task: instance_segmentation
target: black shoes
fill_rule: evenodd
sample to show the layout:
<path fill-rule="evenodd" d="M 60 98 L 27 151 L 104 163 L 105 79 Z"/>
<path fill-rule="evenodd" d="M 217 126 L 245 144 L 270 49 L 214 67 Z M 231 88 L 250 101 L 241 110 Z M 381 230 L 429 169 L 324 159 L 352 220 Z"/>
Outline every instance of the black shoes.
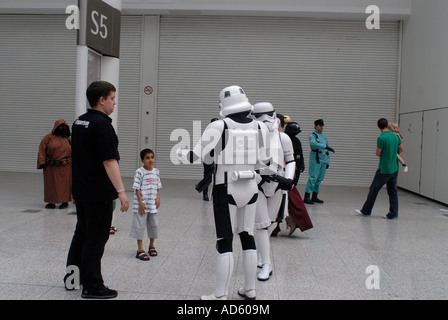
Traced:
<path fill-rule="evenodd" d="M 310 199 L 310 193 L 305 193 L 305 198 L 304 196 L 303 202 L 306 204 L 311 204 L 311 205 L 315 203 Z"/>
<path fill-rule="evenodd" d="M 118 293 L 116 290 L 109 289 L 109 288 L 103 285 L 101 285 L 103 286 L 96 290 L 92 290 L 84 289 L 82 291 L 81 297 L 87 299 L 109 299 L 117 297 Z M 67 282 L 68 278 L 71 274 L 67 273 L 64 277 L 64 285 L 66 289 L 66 290 L 70 291 L 72 290 L 79 289 L 72 286 L 67 286 Z"/>
<path fill-rule="evenodd" d="M 83 289 L 81 296 L 82 298 L 89 299 L 109 299 L 117 297 L 118 293 L 116 290 L 109 289 L 108 287 L 104 286 L 103 287 L 97 290 L 91 291 L 92 290 Z"/>
<path fill-rule="evenodd" d="M 314 192 L 313 191 L 312 196 L 308 193 L 305 192 L 305 196 L 303 200 L 304 203 L 309 204 L 320 203 L 324 203 L 324 201 L 323 201 L 317 197 L 318 195 L 318 193 Z"/>
<path fill-rule="evenodd" d="M 312 196 L 311 201 L 315 203 L 324 203 L 324 201 L 323 201 L 317 197 L 318 195 L 318 193 L 313 192 Z"/>
<path fill-rule="evenodd" d="M 63 202 L 65 203 L 61 203 L 59 206 L 59 209 L 63 209 L 68 208 L 68 202 Z"/>
<path fill-rule="evenodd" d="M 64 209 L 69 207 L 68 202 L 64 202 L 59 205 L 59 209 Z M 48 203 L 45 207 L 47 209 L 55 209 L 56 207 L 56 205 L 52 203 Z"/>

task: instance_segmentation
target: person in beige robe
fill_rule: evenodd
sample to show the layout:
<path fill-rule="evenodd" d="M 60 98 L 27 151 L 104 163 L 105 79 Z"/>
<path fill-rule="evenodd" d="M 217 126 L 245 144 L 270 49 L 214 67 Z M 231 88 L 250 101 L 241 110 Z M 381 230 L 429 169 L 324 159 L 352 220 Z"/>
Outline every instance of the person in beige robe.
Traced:
<path fill-rule="evenodd" d="M 44 185 L 44 202 L 47 202 L 46 208 L 56 208 L 56 204 L 60 203 L 59 209 L 68 208 L 68 202 L 72 200 L 71 189 L 71 147 L 70 128 L 65 120 L 61 119 L 56 121 L 52 131 L 44 136 L 39 147 L 37 163 L 37 169 L 43 169 Z"/>

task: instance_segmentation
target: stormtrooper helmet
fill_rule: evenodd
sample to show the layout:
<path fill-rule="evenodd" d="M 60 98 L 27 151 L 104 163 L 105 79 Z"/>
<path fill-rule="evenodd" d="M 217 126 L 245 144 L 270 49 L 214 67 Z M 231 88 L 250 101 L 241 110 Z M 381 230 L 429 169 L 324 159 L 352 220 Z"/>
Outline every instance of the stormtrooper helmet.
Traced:
<path fill-rule="evenodd" d="M 252 113 L 252 117 L 256 120 L 265 123 L 271 131 L 274 129 L 278 129 L 278 126 L 280 122 L 281 121 L 277 118 L 276 113 L 272 104 L 268 102 L 262 102 L 254 104 L 254 105 Z"/>
<path fill-rule="evenodd" d="M 244 91 L 240 86 L 235 85 L 224 88 L 220 93 L 219 96 L 220 103 L 219 105 L 221 109 L 220 114 L 221 116 L 225 117 L 229 115 L 246 111 L 252 111 L 253 106 L 250 103 Z"/>

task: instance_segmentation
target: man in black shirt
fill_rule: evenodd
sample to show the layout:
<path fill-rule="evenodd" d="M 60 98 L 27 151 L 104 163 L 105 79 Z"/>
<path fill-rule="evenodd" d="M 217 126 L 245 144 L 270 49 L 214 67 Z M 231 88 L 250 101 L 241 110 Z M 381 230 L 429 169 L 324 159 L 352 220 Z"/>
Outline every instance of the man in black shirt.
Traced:
<path fill-rule="evenodd" d="M 112 84 L 104 81 L 96 81 L 89 86 L 86 93 L 89 103 L 92 108 L 75 120 L 72 127 L 72 192 L 77 211 L 77 224 L 68 255 L 67 266 L 78 266 L 80 273 L 80 281 L 83 285 L 82 298 L 113 298 L 117 296 L 117 292 L 104 286 L 101 270 L 101 260 L 111 227 L 113 208 L 113 200 L 118 197 L 121 203 L 121 211 L 126 212 L 129 207 L 129 201 L 126 195 L 118 164 L 120 158 L 118 150 L 118 139 L 109 116 L 114 110 L 116 90 Z M 68 273 L 64 279 L 67 289 L 72 289 L 66 282 L 70 275 Z"/>

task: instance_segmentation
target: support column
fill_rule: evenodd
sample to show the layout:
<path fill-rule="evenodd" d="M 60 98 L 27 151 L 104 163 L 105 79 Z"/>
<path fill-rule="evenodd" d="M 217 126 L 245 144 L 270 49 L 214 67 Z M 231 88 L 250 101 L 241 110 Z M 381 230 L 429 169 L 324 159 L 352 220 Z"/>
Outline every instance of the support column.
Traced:
<path fill-rule="evenodd" d="M 75 119 L 86 112 L 88 102 L 86 96 L 87 85 L 88 67 L 88 47 L 84 45 L 77 45 L 76 71 L 76 80 L 75 103 Z"/>
<path fill-rule="evenodd" d="M 118 128 L 117 124 L 118 120 L 119 100 L 119 77 L 120 59 L 114 57 L 106 56 L 102 56 L 102 80 L 107 81 L 111 83 L 116 87 L 117 91 L 115 99 L 116 103 L 114 111 L 110 116 L 112 119 L 112 125 L 114 126 L 116 133 Z M 114 8 L 120 11 L 122 10 L 122 0 L 104 0 L 102 1 L 108 4 Z"/>

